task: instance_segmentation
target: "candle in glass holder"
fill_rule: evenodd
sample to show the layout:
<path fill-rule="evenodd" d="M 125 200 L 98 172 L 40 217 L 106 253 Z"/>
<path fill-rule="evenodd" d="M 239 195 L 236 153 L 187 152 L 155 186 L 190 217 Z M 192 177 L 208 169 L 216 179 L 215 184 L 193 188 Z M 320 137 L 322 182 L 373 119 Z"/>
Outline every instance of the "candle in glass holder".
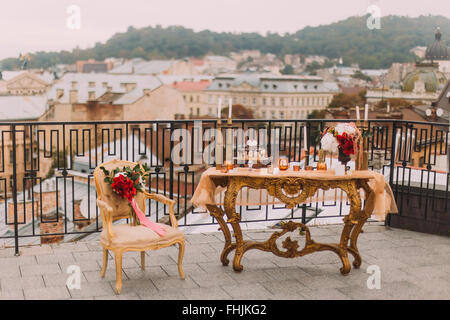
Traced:
<path fill-rule="evenodd" d="M 218 101 L 218 105 L 217 118 L 220 119 L 221 117 L 221 108 L 222 100 L 220 97 Z"/>
<path fill-rule="evenodd" d="M 300 171 L 300 167 L 301 167 L 299 162 L 292 162 L 291 165 L 292 163 L 292 167 L 293 171 Z"/>
<path fill-rule="evenodd" d="M 233 100 L 229 99 L 229 111 L 228 109 L 229 113 L 228 118 L 231 119 L 232 117 L 232 101 Z"/>
<path fill-rule="evenodd" d="M 287 170 L 289 167 L 289 163 L 287 158 L 285 157 L 280 157 L 279 162 L 279 169 L 283 171 Z"/>
<path fill-rule="evenodd" d="M 317 165 L 317 170 L 320 171 L 327 170 L 327 166 L 325 162 L 325 156 L 324 151 L 322 148 L 319 152 L 319 161 Z"/>
<path fill-rule="evenodd" d="M 228 171 L 232 170 L 234 167 L 234 163 L 231 161 L 227 161 L 226 163 L 226 167 Z"/>

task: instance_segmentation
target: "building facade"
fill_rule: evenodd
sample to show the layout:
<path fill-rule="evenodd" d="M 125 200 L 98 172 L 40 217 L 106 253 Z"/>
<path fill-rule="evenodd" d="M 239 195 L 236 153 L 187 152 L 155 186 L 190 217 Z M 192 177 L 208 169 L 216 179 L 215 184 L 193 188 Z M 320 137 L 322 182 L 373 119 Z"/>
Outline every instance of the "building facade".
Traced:
<path fill-rule="evenodd" d="M 275 76 L 260 74 L 240 74 L 236 75 L 220 76 L 215 78 L 210 85 L 204 92 L 204 99 L 205 103 L 199 103 L 200 115 L 209 115 L 212 110 L 213 115 L 217 116 L 217 107 L 219 99 L 222 99 L 223 103 L 222 107 L 226 107 L 230 98 L 233 104 L 239 104 L 252 110 L 255 118 L 268 119 L 305 119 L 309 113 L 315 110 L 323 110 L 328 106 L 337 90 L 337 86 L 330 86 L 319 77 L 303 76 Z"/>

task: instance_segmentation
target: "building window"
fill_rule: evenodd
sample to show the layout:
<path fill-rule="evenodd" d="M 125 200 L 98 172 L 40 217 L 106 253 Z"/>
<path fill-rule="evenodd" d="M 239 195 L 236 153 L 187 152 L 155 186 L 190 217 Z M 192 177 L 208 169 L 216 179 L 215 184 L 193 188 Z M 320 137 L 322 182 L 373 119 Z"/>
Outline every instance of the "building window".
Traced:
<path fill-rule="evenodd" d="M 279 115 L 280 113 L 280 119 L 284 119 L 284 112 L 282 111 L 280 111 Z"/>
<path fill-rule="evenodd" d="M 208 109 L 208 114 L 211 115 L 212 115 L 212 109 L 210 106 Z"/>
<path fill-rule="evenodd" d="M 190 111 L 190 115 L 194 114 L 193 113 L 193 108 L 191 106 Z"/>
<path fill-rule="evenodd" d="M 218 83 L 219 88 L 223 87 L 222 86 L 222 83 Z"/>
<path fill-rule="evenodd" d="M 265 119 L 266 115 L 266 111 L 262 111 L 261 114 L 263 119 Z"/>
<path fill-rule="evenodd" d="M 200 114 L 200 108 L 197 108 L 197 116 L 201 115 Z"/>
<path fill-rule="evenodd" d="M 232 101 L 233 99 L 233 104 L 237 104 L 237 99 L 238 98 L 234 97 L 233 97 Z"/>
<path fill-rule="evenodd" d="M 274 107 L 276 104 L 275 98 L 271 98 L 271 102 Z"/>
<path fill-rule="evenodd" d="M 275 111 L 271 111 L 271 118 L 274 119 L 275 119 Z"/>
<path fill-rule="evenodd" d="M 190 96 L 190 102 L 193 102 L 193 96 Z"/>
<path fill-rule="evenodd" d="M 263 98 L 262 102 L 263 100 L 263 105 L 266 105 L 266 98 Z"/>
<path fill-rule="evenodd" d="M 253 105 L 256 105 L 257 101 L 256 98 L 253 98 Z"/>
<path fill-rule="evenodd" d="M 280 105 L 283 106 L 284 106 L 284 98 L 280 98 Z"/>
<path fill-rule="evenodd" d="M 243 100 L 243 105 L 246 105 L 247 103 L 247 98 L 244 97 Z"/>

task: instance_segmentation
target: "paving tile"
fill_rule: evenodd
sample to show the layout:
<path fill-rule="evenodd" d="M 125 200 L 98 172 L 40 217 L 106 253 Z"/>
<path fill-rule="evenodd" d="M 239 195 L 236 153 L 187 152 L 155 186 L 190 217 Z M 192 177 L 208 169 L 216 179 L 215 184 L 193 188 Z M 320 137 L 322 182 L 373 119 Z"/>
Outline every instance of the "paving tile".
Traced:
<path fill-rule="evenodd" d="M 74 299 L 81 298 L 91 297 L 102 296 L 114 295 L 115 293 L 111 285 L 108 281 L 103 281 L 105 282 L 89 283 L 81 284 L 80 289 L 75 289 L 69 290 L 70 294 Z"/>
<path fill-rule="evenodd" d="M 272 298 L 273 294 L 260 284 L 250 284 L 245 284 L 221 286 L 233 299 L 254 300 L 264 300 Z"/>
<path fill-rule="evenodd" d="M 206 288 L 202 287 L 204 288 L 199 288 L 185 289 L 181 290 L 181 293 L 189 300 L 230 300 L 231 296 L 227 293 L 220 287 L 214 287 Z"/>
<path fill-rule="evenodd" d="M 26 300 L 55 300 L 70 299 L 71 297 L 67 288 L 65 287 L 47 287 L 43 288 L 28 288 L 24 289 L 24 295 Z"/>
<path fill-rule="evenodd" d="M 67 272 L 67 268 L 72 265 L 74 265 L 79 266 L 82 272 L 87 271 L 97 271 L 101 270 L 101 267 L 99 263 L 95 260 L 84 260 L 82 261 L 77 261 L 72 263 L 66 262 L 59 262 L 60 267 L 63 272 Z M 114 266 L 114 262 L 113 264 L 108 264 L 108 268 L 112 266 Z"/>
<path fill-rule="evenodd" d="M 305 276 L 309 276 L 310 275 L 301 269 L 302 268 L 296 267 L 283 267 L 279 268 L 274 268 L 262 270 L 273 280 L 283 281 L 286 280 L 294 280 Z"/>
<path fill-rule="evenodd" d="M 110 268 L 108 268 L 105 274 L 105 278 L 101 278 L 100 273 L 101 272 L 97 270 L 95 271 L 87 271 L 83 272 L 84 276 L 89 283 L 98 282 L 111 281 L 115 281 L 116 279 L 116 272 L 114 267 Z M 122 272 L 122 279 L 125 280 L 129 279 L 127 275 L 123 270 Z"/>
<path fill-rule="evenodd" d="M 9 290 L 3 291 L 4 290 L 0 291 L 0 300 L 23 300 L 24 298 L 23 290 Z"/>
<path fill-rule="evenodd" d="M 183 270 L 186 275 L 195 274 L 200 274 L 205 273 L 207 272 L 200 267 L 201 264 L 191 263 L 183 263 L 182 266 Z M 179 276 L 178 267 L 178 265 L 170 264 L 172 265 L 161 265 L 161 268 L 170 276 Z"/>
<path fill-rule="evenodd" d="M 37 288 L 44 287 L 44 282 L 42 276 L 33 276 L 29 277 L 25 277 L 5 278 L 1 279 L 0 284 L 1 282 L 1 291 L 20 290 L 26 288 Z"/>
<path fill-rule="evenodd" d="M 62 272 L 60 267 L 58 263 L 55 263 L 51 264 L 42 264 L 34 266 L 21 266 L 20 268 L 22 276 L 26 277 L 28 276 L 39 275 L 54 274 L 58 274 Z"/>
<path fill-rule="evenodd" d="M 123 280 L 122 285 L 121 294 L 138 294 L 139 296 L 144 295 L 150 294 L 153 292 L 157 292 L 157 289 L 154 284 L 150 279 L 146 280 L 139 279 L 141 280 Z M 114 290 L 115 292 L 115 281 L 109 281 L 110 285 Z"/>
<path fill-rule="evenodd" d="M 19 251 L 20 251 L 20 255 L 26 256 L 29 255 L 35 256 L 43 254 L 52 254 L 53 252 L 53 250 L 51 246 L 47 245 L 41 245 L 37 246 L 33 246 L 25 247 L 21 247 Z"/>
<path fill-rule="evenodd" d="M 80 252 L 89 251 L 89 248 L 87 243 L 79 242 L 71 242 L 67 243 L 53 244 L 51 246 L 53 250 L 54 253 L 59 253 L 76 252 Z"/>
<path fill-rule="evenodd" d="M 190 277 L 198 286 L 203 287 L 211 287 L 223 285 L 230 285 L 239 283 L 237 281 L 233 279 L 233 275 L 231 274 L 226 274 L 222 273 L 214 274 L 203 273 L 201 274 L 193 274 L 189 275 L 189 279 Z"/>
<path fill-rule="evenodd" d="M 184 289 L 197 288 L 200 286 L 195 282 L 188 276 L 183 280 L 178 277 L 170 277 L 163 279 L 157 279 L 153 281 L 154 285 L 156 286 L 158 290 L 162 291 L 178 289 Z"/>
<path fill-rule="evenodd" d="M 140 300 L 140 298 L 136 293 L 124 294 L 120 293 L 122 294 L 118 295 L 100 296 L 95 297 L 94 300 Z"/>
<path fill-rule="evenodd" d="M 138 293 L 139 297 L 143 300 L 184 300 L 188 298 L 182 293 L 182 290 L 173 288 L 168 290 L 162 291 L 155 291 Z"/>
<path fill-rule="evenodd" d="M 1 279 L 3 279 L 16 278 L 21 276 L 20 268 L 14 264 L 13 265 L 3 266 L 1 267 L 0 278 Z"/>
<path fill-rule="evenodd" d="M 144 271 L 140 267 L 138 268 L 125 268 L 123 269 L 128 278 L 132 280 L 143 279 L 157 279 L 166 278 L 169 276 L 160 266 L 157 266 L 153 267 L 146 267 Z"/>
<path fill-rule="evenodd" d="M 235 280 L 238 284 L 245 283 L 257 283 L 269 281 L 272 279 L 266 272 L 267 268 L 266 270 L 257 270 L 249 272 L 245 272 L 233 273 L 230 274 L 231 278 Z"/>
<path fill-rule="evenodd" d="M 310 288 L 311 289 L 323 289 L 336 288 L 348 286 L 345 282 L 345 279 L 340 280 L 335 277 L 325 276 L 311 276 L 309 277 L 304 277 L 298 280 L 298 281 L 306 287 Z"/>
<path fill-rule="evenodd" d="M 62 262 L 68 263 L 72 263 L 72 265 L 75 261 L 75 259 L 72 254 L 72 253 L 68 252 L 64 253 L 60 251 L 59 252 L 59 253 L 50 254 L 46 255 L 40 255 L 36 256 L 36 257 L 38 264 L 52 264 Z"/>
<path fill-rule="evenodd" d="M 67 282 L 67 281 L 72 274 L 69 274 L 65 272 L 64 272 L 60 274 L 47 274 L 42 276 L 44 283 L 46 287 L 59 287 L 66 286 Z M 87 283 L 85 276 L 81 272 L 80 277 L 81 284 Z"/>
<path fill-rule="evenodd" d="M 37 261 L 35 256 L 29 255 L 25 256 L 21 255 L 22 256 L 14 256 L 4 257 L 0 258 L 0 268 L 10 266 L 32 265 L 36 265 Z"/>

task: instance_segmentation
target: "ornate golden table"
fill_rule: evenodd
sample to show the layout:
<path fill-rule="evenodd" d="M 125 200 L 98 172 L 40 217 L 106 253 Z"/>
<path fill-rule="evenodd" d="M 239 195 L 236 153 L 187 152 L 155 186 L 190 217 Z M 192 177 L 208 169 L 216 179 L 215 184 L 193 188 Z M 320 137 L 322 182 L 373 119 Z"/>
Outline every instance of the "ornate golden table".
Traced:
<path fill-rule="evenodd" d="M 374 210 L 375 198 L 375 191 L 369 185 L 369 181 L 379 174 L 368 171 L 360 171 L 353 174 L 342 176 L 316 172 L 308 174 L 296 173 L 272 176 L 254 174 L 250 176 L 241 173 L 235 174 L 231 173 L 223 174 L 211 168 L 206 173 L 211 188 L 211 180 L 215 186 L 226 187 L 223 210 L 220 205 L 209 202 L 204 204 L 211 214 L 216 218 L 225 237 L 225 244 L 220 259 L 223 265 L 229 265 L 228 254 L 234 249 L 233 270 L 238 271 L 244 270 L 240 261 L 247 250 L 257 249 L 269 252 L 281 257 L 291 258 L 298 257 L 318 251 L 328 250 L 337 254 L 342 262 L 343 266 L 340 270 L 343 275 L 348 274 L 351 269 L 348 253 L 354 256 L 353 266 L 358 269 L 361 264 L 361 257 L 357 245 L 357 240 L 364 224 Z M 318 243 L 311 239 L 311 235 L 307 226 L 301 223 L 290 221 L 281 225 L 282 231 L 274 232 L 267 241 L 244 241 L 240 223 L 240 214 L 236 212 L 236 200 L 239 192 L 244 186 L 253 189 L 266 189 L 268 193 L 286 204 L 287 208 L 292 208 L 298 204 L 304 203 L 320 189 L 325 190 L 335 188 L 343 190 L 347 195 L 350 205 L 350 213 L 344 216 L 344 223 L 339 243 Z M 282 249 L 278 248 L 276 240 L 287 233 L 300 228 L 305 231 L 305 247 L 299 251 L 299 242 L 288 237 L 282 242 Z M 362 202 L 360 189 L 364 190 L 367 200 L 363 209 L 361 207 Z M 231 224 L 233 231 L 233 237 L 228 227 L 227 223 Z M 200 198 L 194 194 L 193 202 Z M 383 176 L 379 181 L 384 184 Z"/>

